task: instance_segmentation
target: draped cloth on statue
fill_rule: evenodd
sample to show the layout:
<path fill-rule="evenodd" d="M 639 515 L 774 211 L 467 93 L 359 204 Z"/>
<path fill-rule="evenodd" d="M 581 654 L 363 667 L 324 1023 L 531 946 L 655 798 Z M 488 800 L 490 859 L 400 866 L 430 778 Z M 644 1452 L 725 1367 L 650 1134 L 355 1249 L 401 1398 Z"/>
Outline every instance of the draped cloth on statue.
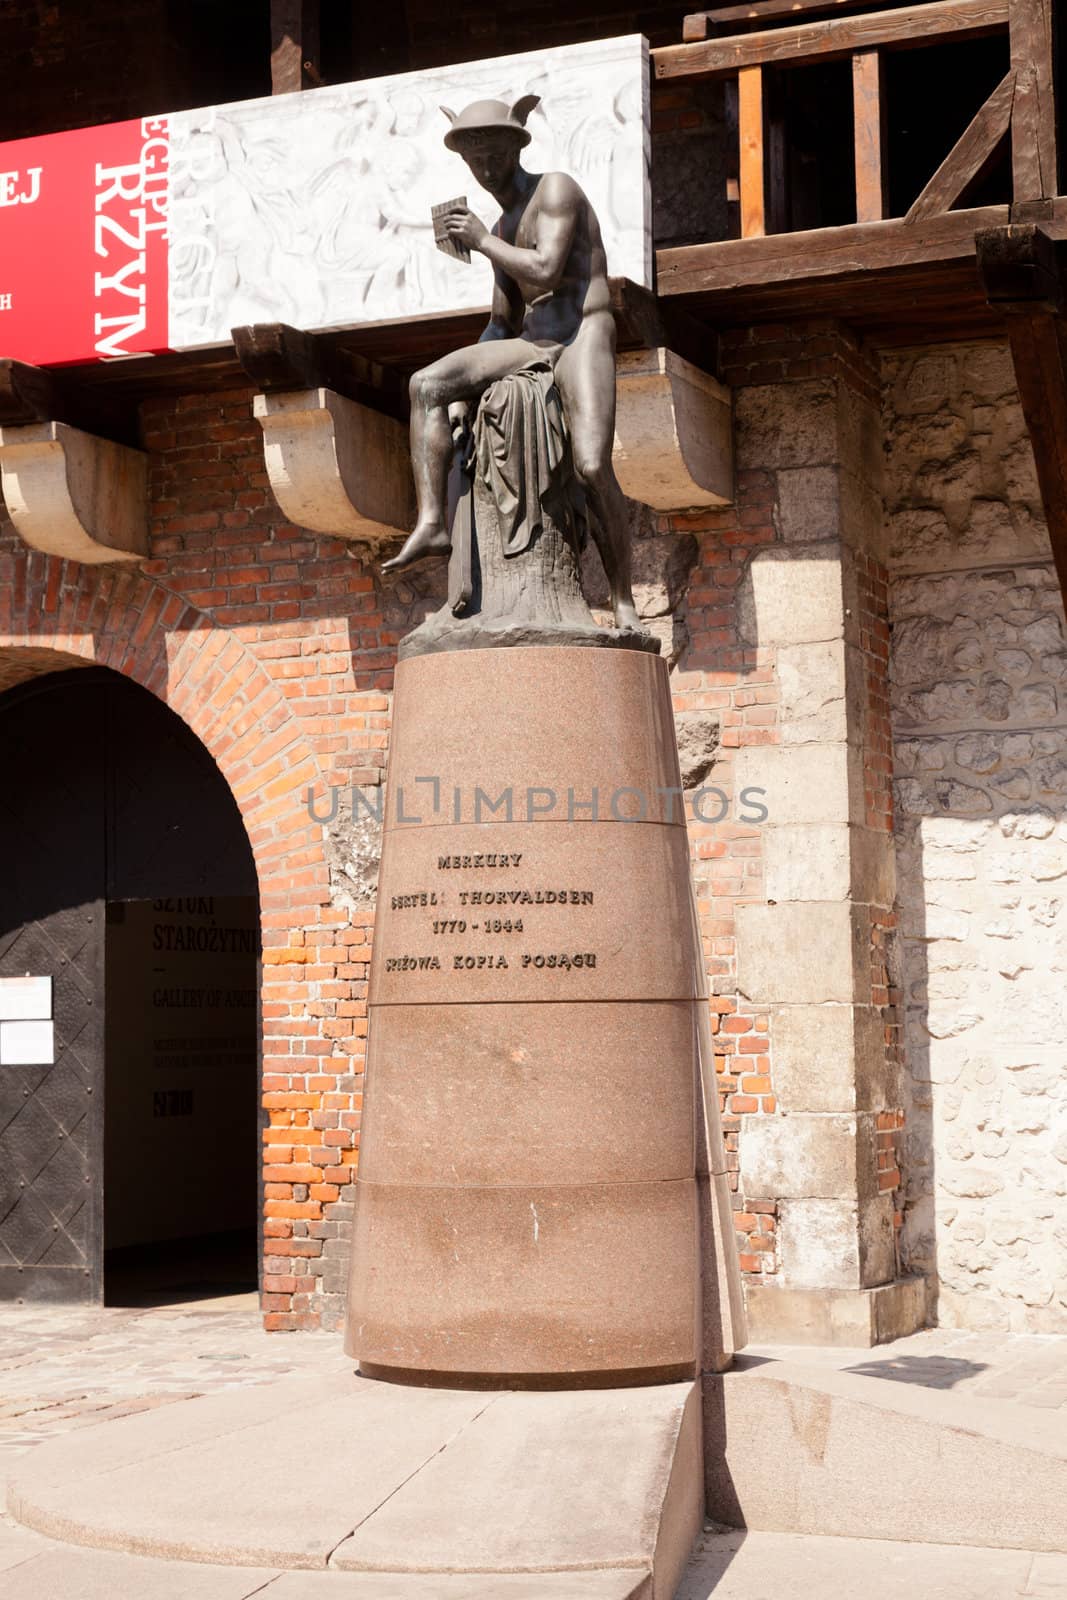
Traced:
<path fill-rule="evenodd" d="M 400 658 L 444 650 L 524 644 L 580 644 L 657 650 L 657 641 L 643 634 L 622 635 L 596 624 L 582 593 L 580 563 L 587 525 L 585 497 L 574 470 L 565 409 L 550 361 L 538 350 L 524 367 L 494 382 L 483 393 L 475 411 L 467 447 L 455 463 L 451 484 L 452 513 L 448 601 L 401 641 Z"/>
<path fill-rule="evenodd" d="M 537 359 L 521 370 L 491 385 L 481 399 L 474 425 L 474 462 L 495 503 L 504 555 L 511 557 L 524 552 L 541 532 L 544 521 L 543 505 L 554 497 L 565 504 L 565 485 L 572 487 L 575 511 L 580 511 L 570 460 L 570 444 L 562 403 L 550 363 Z"/>
<path fill-rule="evenodd" d="M 486 560 L 485 537 L 494 538 L 493 553 L 509 559 L 525 554 L 552 528 L 565 529 L 577 558 L 585 535 L 585 501 L 573 473 L 569 436 L 563 405 L 550 362 L 537 356 L 523 368 L 493 383 L 482 395 L 475 412 L 468 451 L 461 465 L 462 485 L 452 529 L 453 557 L 450 571 L 449 606 L 454 616 L 469 614 L 477 581 L 476 564 L 483 572 L 494 563 Z M 484 505 L 480 520 L 474 510 L 480 497 Z M 492 518 L 486 517 L 486 502 L 492 506 Z M 480 610 L 486 610 L 483 583 Z"/>

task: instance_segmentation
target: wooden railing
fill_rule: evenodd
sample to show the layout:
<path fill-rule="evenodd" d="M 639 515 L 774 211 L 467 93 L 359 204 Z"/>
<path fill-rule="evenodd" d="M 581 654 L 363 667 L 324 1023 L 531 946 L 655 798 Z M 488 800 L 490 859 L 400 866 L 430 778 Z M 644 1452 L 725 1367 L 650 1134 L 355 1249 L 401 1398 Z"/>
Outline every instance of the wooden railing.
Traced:
<path fill-rule="evenodd" d="M 765 133 L 763 68 L 820 64 L 830 60 L 852 59 L 856 216 L 859 223 L 882 221 L 886 217 L 887 173 L 883 78 L 883 52 L 1006 32 L 1010 41 L 1010 68 L 904 216 L 911 223 L 949 210 L 1010 134 L 1014 204 L 1042 201 L 1058 192 L 1052 48 L 1052 0 L 934 0 L 925 4 L 796 24 L 794 19 L 807 13 L 855 9 L 862 0 L 753 0 L 747 5 L 732 5 L 686 17 L 682 44 L 652 51 L 656 80 L 736 79 L 741 238 L 761 237 L 767 233 L 767 191 L 775 178 Z M 748 22 L 761 30 L 709 38 L 714 29 Z"/>

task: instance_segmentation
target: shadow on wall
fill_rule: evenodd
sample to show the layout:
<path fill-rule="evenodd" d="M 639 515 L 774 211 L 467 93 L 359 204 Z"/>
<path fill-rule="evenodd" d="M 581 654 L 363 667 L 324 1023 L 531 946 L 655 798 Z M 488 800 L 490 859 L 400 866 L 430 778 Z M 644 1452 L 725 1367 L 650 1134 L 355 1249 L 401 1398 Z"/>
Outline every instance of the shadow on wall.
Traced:
<path fill-rule="evenodd" d="M 907 1265 L 940 1283 L 938 1320 L 945 1326 L 1043 1332 L 1067 1330 L 1063 1196 L 1067 1189 L 1067 1091 L 1062 1068 L 1067 1035 L 1067 650 L 1062 597 L 1049 557 L 1037 486 L 1006 349 L 986 344 L 894 357 L 888 364 L 887 450 L 890 530 L 897 573 L 891 590 L 901 978 L 908 1071 L 907 1195 L 903 1245 Z"/>

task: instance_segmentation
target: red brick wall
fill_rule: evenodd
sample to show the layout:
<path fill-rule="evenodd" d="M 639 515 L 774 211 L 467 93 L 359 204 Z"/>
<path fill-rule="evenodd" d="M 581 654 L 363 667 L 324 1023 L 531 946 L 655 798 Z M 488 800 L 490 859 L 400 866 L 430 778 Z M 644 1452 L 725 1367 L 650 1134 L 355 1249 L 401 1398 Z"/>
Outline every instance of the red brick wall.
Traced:
<path fill-rule="evenodd" d="M 688 809 L 697 908 L 712 991 L 712 1022 L 730 1186 L 735 1195 L 735 1221 L 743 1271 L 759 1272 L 774 1243 L 774 1204 L 761 1202 L 758 1217 L 739 1191 L 739 1139 L 742 1117 L 774 1112 L 767 1017 L 736 997 L 735 907 L 762 895 L 760 827 L 738 820 L 744 809 L 733 778 L 733 754 L 743 746 L 777 742 L 774 650 L 748 647 L 738 635 L 738 591 L 753 553 L 775 540 L 773 474 L 742 466 L 737 474 L 737 504 L 726 509 L 661 518 L 664 528 L 692 533 L 699 541 L 699 558 L 691 573 L 684 614 L 691 644 L 671 678 L 676 711 L 713 711 L 721 718 L 720 758 L 705 784 L 729 796 L 729 813 L 721 822 L 701 821 Z M 699 803 L 704 816 L 716 816 L 721 804 L 713 794 Z"/>
<path fill-rule="evenodd" d="M 395 635 L 383 623 L 378 589 L 364 553 L 341 541 L 315 539 L 284 521 L 270 494 L 248 391 L 153 402 L 144 408 L 144 434 L 150 455 L 151 559 L 135 567 L 83 566 L 30 551 L 0 519 L 0 686 L 80 660 L 113 667 L 145 685 L 185 719 L 217 761 L 241 808 L 257 863 L 263 928 L 263 1089 L 270 1125 L 265 1134 L 265 1305 L 268 1327 L 284 1328 L 335 1322 L 339 1314 L 347 1192 L 355 1172 L 366 1027 L 366 986 L 372 915 L 335 908 L 320 826 L 307 815 L 307 790 L 377 780 L 384 762 Z"/>
<path fill-rule="evenodd" d="M 227 0 L 221 5 L 206 0 L 74 0 L 4 0 L 0 7 L 0 57 L 4 64 L 4 91 L 0 101 L 0 141 L 245 98 L 270 92 L 268 0 Z"/>

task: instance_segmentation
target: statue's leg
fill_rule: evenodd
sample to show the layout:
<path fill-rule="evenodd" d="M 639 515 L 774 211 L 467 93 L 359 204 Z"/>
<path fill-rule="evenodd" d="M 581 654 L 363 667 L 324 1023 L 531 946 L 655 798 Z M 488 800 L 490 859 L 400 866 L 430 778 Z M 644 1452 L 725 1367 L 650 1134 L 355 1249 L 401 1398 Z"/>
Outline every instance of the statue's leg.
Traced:
<path fill-rule="evenodd" d="M 611 464 L 615 421 L 615 334 L 613 317 L 607 312 L 586 319 L 574 341 L 561 352 L 555 371 L 570 431 L 575 471 L 593 505 L 592 530 L 608 580 L 615 625 L 622 629 L 640 629 L 631 586 L 628 515 L 625 500 Z"/>
<path fill-rule="evenodd" d="M 532 355 L 531 343 L 517 338 L 490 341 L 458 350 L 414 374 L 410 383 L 411 416 L 410 433 L 412 466 L 418 509 L 416 526 L 397 556 L 383 565 L 383 571 L 399 570 L 431 557 L 448 555 L 451 540 L 447 524 L 447 483 L 453 448 L 448 408 L 454 401 L 475 399 L 489 384 L 525 365 Z"/>

